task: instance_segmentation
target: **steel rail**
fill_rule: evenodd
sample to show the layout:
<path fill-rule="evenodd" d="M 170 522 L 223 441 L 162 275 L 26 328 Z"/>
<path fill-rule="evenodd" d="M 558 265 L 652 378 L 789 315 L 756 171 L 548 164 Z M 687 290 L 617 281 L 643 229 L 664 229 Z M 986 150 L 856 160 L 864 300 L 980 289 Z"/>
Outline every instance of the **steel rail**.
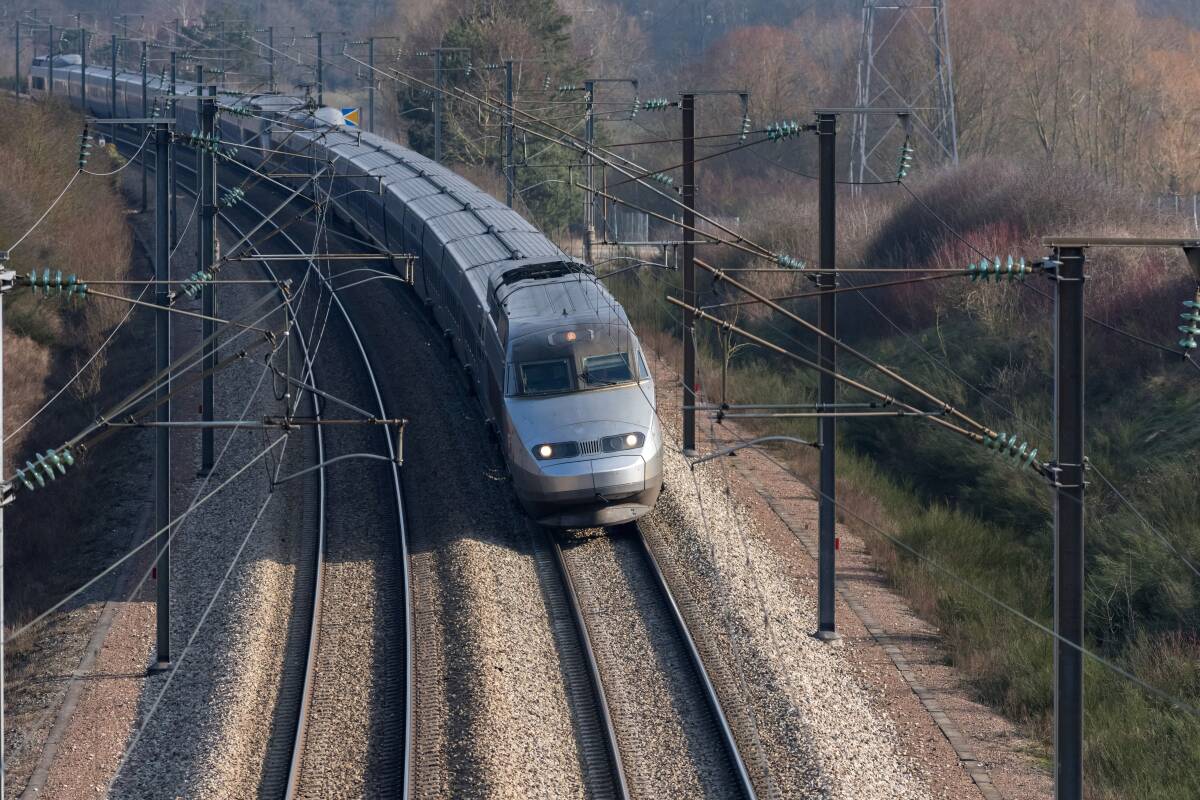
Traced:
<path fill-rule="evenodd" d="M 630 795 L 616 732 L 598 664 L 575 586 L 556 536 L 548 530 L 545 535 L 549 542 L 566 596 L 592 685 L 596 706 L 604 731 L 606 747 L 617 797 L 621 800 L 627 800 Z"/>
<path fill-rule="evenodd" d="M 324 433 L 320 426 L 315 426 L 318 461 L 318 500 L 319 504 L 317 540 L 314 554 L 312 600 L 303 679 L 285 796 L 290 798 L 295 796 L 294 788 L 304 751 L 304 734 L 307 725 L 318 652 L 323 592 L 327 526 L 326 511 L 326 481 Z M 317 382 L 307 342 L 302 330 L 297 326 L 296 337 L 303 354 L 305 366 L 305 380 L 316 389 Z M 243 230 L 226 215 L 219 219 L 240 238 L 246 237 Z M 309 392 L 315 419 L 321 419 L 319 395 Z M 267 260 L 258 260 L 259 266 L 277 284 L 279 280 Z M 193 167 L 181 161 L 177 165 L 192 174 L 193 184 L 196 176 Z M 195 195 L 196 187 L 180 184 L 185 191 Z M 248 208 L 262 216 L 258 209 L 247 203 L 242 203 Z M 280 290 L 286 303 L 290 304 L 291 298 Z M 284 234 L 295 247 L 300 247 Z"/>
<path fill-rule="evenodd" d="M 405 624 L 405 677 L 404 699 L 405 711 L 402 798 L 409 798 L 412 742 L 413 661 L 411 588 L 406 526 L 399 468 L 395 460 L 395 445 L 385 428 L 383 436 L 390 461 L 398 524 L 398 542 L 401 558 Z M 285 794 L 289 800 L 297 796 L 313 687 L 319 641 L 321 586 L 323 582 L 325 543 L 325 471 L 323 467 L 319 472 L 321 484 L 321 522 L 317 586 L 315 592 L 301 703 Z M 351 316 L 332 285 L 318 270 L 319 278 L 329 291 L 352 335 L 382 418 L 388 417 L 372 363 Z M 306 254 L 306 250 L 280 226 L 276 231 L 297 253 Z M 241 237 L 243 233 L 226 214 L 218 218 Z M 305 347 L 306 370 L 311 383 L 315 388 L 315 376 Z M 266 216 L 246 198 L 239 203 L 262 218 Z M 316 425 L 319 439 L 319 458 L 324 463 L 324 445 L 320 427 Z M 268 259 L 256 259 L 266 271 L 273 275 Z M 195 177 L 193 166 L 179 161 L 180 166 Z M 195 188 L 184 185 L 184 190 L 195 195 Z M 314 413 L 317 414 L 317 399 L 313 395 Z M 240 162 L 226 162 L 241 167 Z"/>
<path fill-rule="evenodd" d="M 668 612 L 667 616 L 686 652 L 692 668 L 694 679 L 716 724 L 716 733 L 730 761 L 740 794 L 748 800 L 757 800 L 757 793 L 738 748 L 734 734 L 720 703 L 719 697 L 705 667 L 695 640 L 669 587 L 665 576 L 644 534 L 636 522 L 610 531 L 606 535 L 628 535 L 636 540 L 643 559 L 648 568 L 660 597 Z M 613 763 L 619 777 L 619 785 L 623 797 L 629 796 L 621 758 L 618 738 L 606 697 L 601 673 L 592 648 L 586 620 L 570 568 L 555 535 L 548 533 L 570 605 L 593 679 L 611 750 L 614 755 Z"/>
<path fill-rule="evenodd" d="M 711 712 L 717 721 L 721 739 L 738 779 L 740 791 L 747 800 L 756 800 L 757 794 L 716 690 L 701 657 L 694 638 L 686 622 L 650 545 L 638 523 L 631 526 L 636 533 L 635 537 L 650 567 L 658 587 L 671 613 L 671 617 L 684 643 Z"/>
<path fill-rule="evenodd" d="M 411 749 L 411 714 L 413 694 L 412 667 L 412 612 L 407 539 L 399 466 L 395 461 L 396 453 L 394 441 L 384 428 L 383 437 L 390 460 L 398 524 L 398 541 L 403 572 L 402 589 L 404 595 L 406 680 L 404 693 L 405 717 L 404 748 L 402 771 L 402 797 L 409 797 L 409 770 Z M 306 667 L 305 688 L 301 719 L 297 724 L 296 742 L 286 796 L 290 800 L 298 796 L 306 727 L 315 674 L 319 624 L 319 603 L 314 606 L 313 638 L 310 642 L 309 662 Z M 329 291 L 351 333 L 376 400 L 381 419 L 388 416 L 372 363 L 351 316 L 332 285 L 318 272 L 320 279 Z M 283 232 L 282 237 L 299 252 L 305 252 L 289 233 Z M 241 204 L 260 214 L 259 209 L 244 200 Z"/>

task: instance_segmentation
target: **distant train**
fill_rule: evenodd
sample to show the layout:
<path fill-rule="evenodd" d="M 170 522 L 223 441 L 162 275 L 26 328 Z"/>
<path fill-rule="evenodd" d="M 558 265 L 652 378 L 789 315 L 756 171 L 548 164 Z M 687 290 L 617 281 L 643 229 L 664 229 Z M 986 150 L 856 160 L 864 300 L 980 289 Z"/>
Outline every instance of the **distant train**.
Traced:
<path fill-rule="evenodd" d="M 332 162 L 335 213 L 387 251 L 416 254 L 412 283 L 449 339 L 503 451 L 519 501 L 534 520 L 548 526 L 575 528 L 618 524 L 639 518 L 652 508 L 661 490 L 663 433 L 657 415 L 654 383 L 636 336 L 622 307 L 596 278 L 590 266 L 564 253 L 521 216 L 449 169 L 379 136 L 347 128 L 338 109 L 317 107 L 299 97 L 220 93 L 219 138 L 237 151 L 236 158 L 254 168 L 268 158 L 297 172 L 309 173 L 317 159 Z M 142 117 L 142 75 L 98 67 L 86 68 L 86 111 L 95 116 Z M 81 106 L 84 83 L 79 55 L 34 58 L 28 85 L 36 97 L 53 94 Z M 183 136 L 199 127 L 196 102 L 180 99 L 175 112 L 177 129 Z M 157 75 L 149 80 L 149 104 L 170 87 Z M 196 83 L 178 82 L 177 95 L 197 94 Z"/>

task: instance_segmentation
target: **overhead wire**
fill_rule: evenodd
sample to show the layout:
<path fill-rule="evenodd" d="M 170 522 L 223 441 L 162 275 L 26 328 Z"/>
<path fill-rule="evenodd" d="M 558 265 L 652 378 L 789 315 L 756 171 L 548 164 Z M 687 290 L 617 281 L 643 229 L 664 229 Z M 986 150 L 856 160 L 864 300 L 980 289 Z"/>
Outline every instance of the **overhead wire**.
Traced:
<path fill-rule="evenodd" d="M 1095 652 L 1060 635 L 1050 627 L 1037 620 L 947 567 L 937 560 L 923 553 L 899 537 L 888 532 L 850 507 L 823 493 L 808 480 L 775 458 L 767 450 L 758 450 L 779 469 L 809 489 L 815 497 L 824 499 L 867 526 L 878 535 L 926 565 L 937 573 L 949 579 L 1021 621 L 1037 629 L 1055 641 L 1070 648 L 1115 674 L 1131 682 L 1157 699 L 1200 721 L 1200 709 L 1181 699 L 1147 682 L 1126 669 Z M 744 444 L 749 445 L 750 440 L 734 435 Z"/>
<path fill-rule="evenodd" d="M 927 203 L 909 187 L 905 181 L 898 181 L 899 185 L 929 214 L 947 231 L 956 239 L 977 255 L 985 259 L 990 259 L 986 254 L 963 236 Z M 1163 352 L 1178 356 L 1184 355 L 1180 351 L 1152 341 L 1133 333 L 1118 328 L 1091 315 L 1086 315 L 1086 320 L 1113 333 Z M 1051 299 L 1049 295 L 1026 282 L 1021 282 L 1022 287 L 1035 293 L 1047 300 Z"/>
<path fill-rule="evenodd" d="M 12 252 L 16 250 L 37 228 L 49 215 L 72 187 L 83 171 L 81 169 L 75 171 L 65 186 L 35 222 L 12 244 L 6 248 L 6 252 L 11 256 Z"/>

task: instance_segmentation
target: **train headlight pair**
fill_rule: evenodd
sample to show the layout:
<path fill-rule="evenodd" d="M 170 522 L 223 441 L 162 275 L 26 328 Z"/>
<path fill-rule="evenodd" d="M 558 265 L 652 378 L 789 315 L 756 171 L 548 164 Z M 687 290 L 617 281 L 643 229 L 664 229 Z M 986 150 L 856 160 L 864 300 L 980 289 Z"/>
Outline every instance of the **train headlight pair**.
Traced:
<path fill-rule="evenodd" d="M 605 452 L 615 452 L 640 448 L 645 443 L 645 435 L 641 433 L 629 433 L 606 437 L 602 441 L 602 447 Z"/>
<path fill-rule="evenodd" d="M 561 442 L 559 443 L 547 443 L 538 445 L 532 448 L 533 455 L 539 460 L 547 460 L 574 457 L 579 454 L 579 445 L 575 442 Z"/>
<path fill-rule="evenodd" d="M 560 442 L 558 443 L 546 443 L 537 445 L 532 448 L 532 452 L 536 459 L 543 460 L 570 458 L 580 455 L 580 445 L 576 442 Z M 601 447 L 604 452 L 617 452 L 636 449 L 644 446 L 645 434 L 634 432 L 605 437 L 601 441 Z"/>

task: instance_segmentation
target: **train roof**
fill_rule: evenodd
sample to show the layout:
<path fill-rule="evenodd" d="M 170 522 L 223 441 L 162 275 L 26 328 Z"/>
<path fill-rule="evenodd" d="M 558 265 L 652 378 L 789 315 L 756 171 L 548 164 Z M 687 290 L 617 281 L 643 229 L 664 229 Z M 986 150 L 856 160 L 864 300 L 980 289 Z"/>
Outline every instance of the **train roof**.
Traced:
<path fill-rule="evenodd" d="M 534 277 L 503 285 L 496 295 L 509 322 L 508 333 L 509 341 L 530 333 L 575 323 L 630 326 L 622 307 L 589 270 L 577 268 L 552 278 Z M 529 266 L 509 271 L 520 274 Z"/>
<path fill-rule="evenodd" d="M 535 265 L 564 265 L 573 278 L 554 280 L 535 291 L 518 281 L 505 292 L 510 320 L 532 319 L 539 314 L 568 312 L 568 317 L 590 312 L 598 320 L 615 308 L 621 321 L 626 321 L 619 305 L 585 266 L 562 250 L 520 214 L 448 168 L 408 148 L 368 132 L 322 121 L 309 98 L 278 94 L 246 94 L 218 92 L 217 99 L 223 106 L 247 108 L 291 118 L 307 126 L 291 135 L 300 141 L 318 141 L 333 155 L 381 182 L 383 190 L 393 195 L 424 228 L 423 242 L 430 234 L 458 263 L 483 306 L 490 305 L 490 291 L 505 284 L 504 275 Z M 193 81 L 177 80 L 176 93 L 183 96 L 195 93 L 198 85 Z M 90 65 L 87 74 L 112 79 L 108 68 Z M 140 81 L 141 75 L 119 70 L 119 79 Z M 161 75 L 151 76 L 150 85 L 160 89 L 164 85 Z M 65 72 L 79 71 L 80 64 L 65 67 Z"/>

